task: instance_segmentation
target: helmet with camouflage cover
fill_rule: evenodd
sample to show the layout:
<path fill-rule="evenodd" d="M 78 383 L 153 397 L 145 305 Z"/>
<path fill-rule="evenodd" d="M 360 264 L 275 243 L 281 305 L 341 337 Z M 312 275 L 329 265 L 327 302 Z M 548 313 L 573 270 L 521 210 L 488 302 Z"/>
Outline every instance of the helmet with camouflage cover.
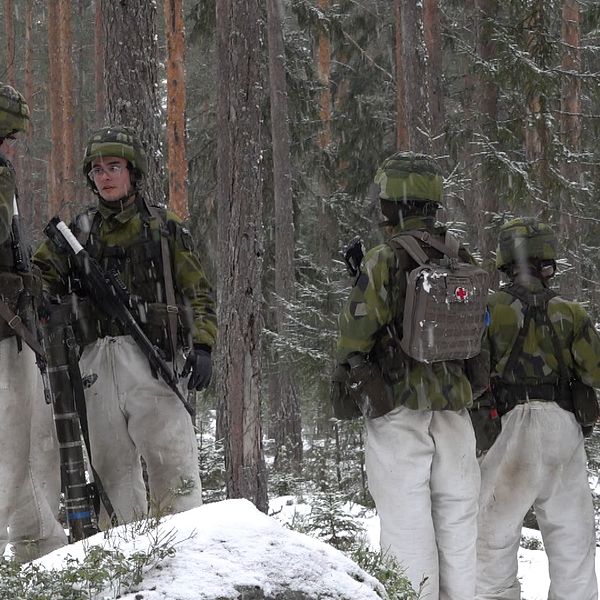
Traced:
<path fill-rule="evenodd" d="M 428 155 L 411 152 L 397 152 L 384 160 L 377 171 L 374 181 L 379 187 L 379 199 L 397 202 L 431 202 L 439 204 L 442 199 L 443 180 L 438 166 L 435 160 Z"/>
<path fill-rule="evenodd" d="M 15 89 L 9 85 L 0 83 L 0 139 L 18 131 L 26 131 L 30 120 L 30 113 L 28 105 L 24 97 Z"/>
<path fill-rule="evenodd" d="M 552 229 L 547 225 L 539 222 L 535 217 L 522 217 L 513 219 L 504 224 L 500 229 L 496 258 L 496 267 L 501 270 L 506 269 L 509 265 L 526 263 L 529 259 L 548 260 L 555 260 L 557 255 L 557 238 Z"/>
<path fill-rule="evenodd" d="M 89 185 L 93 191 L 97 191 L 94 183 L 88 176 L 94 159 L 105 157 L 116 157 L 123 158 L 129 162 L 136 180 L 140 179 L 147 174 L 147 159 L 143 148 L 133 129 L 125 126 L 108 126 L 95 131 L 91 136 L 87 144 L 83 160 L 83 172 Z"/>

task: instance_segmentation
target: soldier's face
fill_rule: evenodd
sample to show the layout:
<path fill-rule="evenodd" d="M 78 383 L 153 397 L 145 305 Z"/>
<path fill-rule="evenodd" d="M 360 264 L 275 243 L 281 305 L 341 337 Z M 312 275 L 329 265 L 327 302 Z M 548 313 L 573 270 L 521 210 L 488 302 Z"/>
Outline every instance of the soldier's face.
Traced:
<path fill-rule="evenodd" d="M 108 202 L 114 202 L 119 201 L 133 193 L 133 187 L 131 179 L 131 174 L 127 166 L 127 161 L 119 157 L 101 157 L 93 160 L 90 174 L 102 199 Z"/>

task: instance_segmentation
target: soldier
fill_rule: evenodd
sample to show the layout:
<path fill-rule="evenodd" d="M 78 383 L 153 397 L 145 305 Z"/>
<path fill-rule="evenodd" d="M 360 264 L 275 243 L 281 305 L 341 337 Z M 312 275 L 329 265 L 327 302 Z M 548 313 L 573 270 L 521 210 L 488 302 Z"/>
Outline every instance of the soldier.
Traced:
<path fill-rule="evenodd" d="M 523 520 L 530 506 L 534 506 L 548 557 L 551 583 L 548 597 L 554 600 L 590 600 L 598 598 L 595 571 L 595 533 L 593 504 L 587 477 L 583 434 L 573 412 L 578 395 L 569 391 L 574 381 L 600 388 L 600 338 L 584 309 L 578 304 L 559 297 L 547 287 L 555 272 L 557 239 L 550 228 L 533 218 L 518 218 L 501 227 L 496 257 L 496 265 L 511 281 L 489 298 L 491 321 L 488 332 L 491 360 L 491 383 L 502 426 L 500 434 L 480 463 L 482 480 L 477 551 L 478 563 L 477 600 L 517 600 L 521 598 L 517 558 Z M 595 393 L 589 396 L 593 413 L 597 414 Z"/>
<path fill-rule="evenodd" d="M 147 359 L 134 340 L 92 302 L 85 284 L 86 273 L 48 240 L 36 252 L 34 259 L 42 271 L 45 291 L 55 299 L 72 293 L 77 300 L 74 326 L 83 349 L 80 361 L 82 375 L 94 384 L 85 393 L 92 462 L 120 524 L 145 516 L 148 509 L 140 459 L 142 455 L 147 465 L 152 511 L 157 513 L 187 510 L 202 504 L 196 441 L 192 422 L 183 405 L 170 387 L 152 371 Z M 147 170 L 146 156 L 135 133 L 128 127 L 110 126 L 92 134 L 85 151 L 83 170 L 89 186 L 99 199 L 98 203 L 75 218 L 72 228 L 83 247 L 106 269 L 116 271 L 131 295 L 132 312 L 148 337 L 177 368 L 183 364 L 182 351 L 188 353 L 180 375 L 190 375 L 187 388 L 200 390 L 208 386 L 211 376 L 211 351 L 216 335 L 216 321 L 212 291 L 195 254 L 190 234 L 175 214 L 150 204 L 142 195 L 141 184 Z"/>
<path fill-rule="evenodd" d="M 369 250 L 348 301 L 339 318 L 340 335 L 337 348 L 338 370 L 334 381 L 332 398 L 337 417 L 350 418 L 355 407 L 340 397 L 339 372 L 349 372 L 349 389 L 362 390 L 366 432 L 366 466 L 369 485 L 381 522 L 381 548 L 397 559 L 415 589 L 431 599 L 472 600 L 474 595 L 477 499 L 479 491 L 479 470 L 475 455 L 475 440 L 467 409 L 472 401 L 472 391 L 463 361 L 420 362 L 404 354 L 397 344 L 403 321 L 407 275 L 418 264 L 404 254 L 398 254 L 386 243 Z M 434 160 L 424 155 L 401 151 L 385 160 L 376 175 L 386 235 L 414 231 L 430 234 L 434 244 L 447 242 L 446 230 L 434 222 L 442 197 L 442 178 Z M 442 254 L 426 244 L 419 244 L 429 257 L 441 258 Z M 458 252 L 464 262 L 471 259 L 462 246 Z M 377 376 L 378 364 L 384 377 Z"/>
<path fill-rule="evenodd" d="M 20 235 L 18 216 L 18 196 L 13 166 L 9 161 L 16 134 L 27 129 L 29 122 L 29 109 L 22 95 L 9 85 L 0 84 L 0 404 L 2 408 L 0 439 L 0 554 L 4 552 L 7 542 L 7 528 L 10 522 L 10 537 L 17 560 L 21 562 L 34 559 L 67 543 L 66 535 L 56 518 L 60 485 L 58 462 L 58 451 L 53 434 L 52 407 L 44 402 L 40 374 L 36 365 L 36 353 L 43 354 L 37 335 L 36 311 L 41 295 L 41 281 L 38 272 L 29 265 L 29 249 Z"/>

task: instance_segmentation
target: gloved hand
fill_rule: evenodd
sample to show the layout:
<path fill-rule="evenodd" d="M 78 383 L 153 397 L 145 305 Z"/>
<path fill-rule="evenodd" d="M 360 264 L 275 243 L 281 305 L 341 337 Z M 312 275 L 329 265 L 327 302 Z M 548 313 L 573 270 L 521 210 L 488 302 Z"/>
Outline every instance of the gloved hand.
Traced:
<path fill-rule="evenodd" d="M 187 357 L 182 371 L 181 376 L 184 377 L 191 373 L 187 386 L 189 391 L 195 389 L 199 391 L 207 387 L 210 383 L 212 372 L 211 350 L 208 346 L 201 344 L 194 344 L 193 348 L 189 353 Z"/>

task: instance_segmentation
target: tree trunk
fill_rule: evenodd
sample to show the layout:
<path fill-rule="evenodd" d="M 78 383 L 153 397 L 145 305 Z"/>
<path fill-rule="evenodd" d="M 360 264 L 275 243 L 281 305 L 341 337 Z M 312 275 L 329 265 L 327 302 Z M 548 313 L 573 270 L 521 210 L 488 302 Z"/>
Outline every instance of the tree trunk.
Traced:
<path fill-rule="evenodd" d="M 95 18 L 94 41 L 95 51 L 94 56 L 95 60 L 94 64 L 95 86 L 95 106 L 96 112 L 95 127 L 98 128 L 103 125 L 106 111 L 105 99 L 104 76 L 104 62 L 105 50 L 102 11 L 103 0 L 96 0 L 95 5 Z"/>
<path fill-rule="evenodd" d="M 63 178 L 62 184 L 63 202 L 67 211 L 73 211 L 73 204 L 76 200 L 76 177 L 74 133 L 75 129 L 75 111 L 73 97 L 74 92 L 73 77 L 71 20 L 72 0 L 60 0 L 60 51 L 61 73 L 60 81 L 62 104 L 62 122 L 63 168 L 62 174 Z M 63 212 L 63 218 L 68 218 L 69 214 Z"/>
<path fill-rule="evenodd" d="M 402 18 L 402 10 L 403 0 L 396 0 L 395 39 L 395 62 L 396 84 L 396 102 L 397 112 L 396 135 L 396 149 L 400 151 L 409 151 L 410 145 L 406 109 L 406 90 L 403 53 Z"/>
<path fill-rule="evenodd" d="M 285 338 L 289 332 L 289 312 L 285 304 L 295 300 L 294 251 L 294 215 L 292 199 L 292 182 L 287 90 L 285 76 L 285 61 L 282 26 L 278 0 L 267 0 L 268 30 L 268 46 L 271 108 L 271 133 L 273 152 L 273 173 L 275 216 L 275 261 L 276 327 L 278 336 Z M 285 352 L 276 352 L 274 393 L 270 400 L 274 407 L 275 420 L 276 466 L 280 463 L 278 459 L 284 446 L 289 453 L 295 470 L 299 471 L 302 458 L 302 445 L 300 407 L 294 384 L 291 361 Z"/>
<path fill-rule="evenodd" d="M 481 163 L 477 175 L 476 192 L 473 199 L 475 204 L 474 216 L 478 243 L 483 260 L 483 264 L 497 281 L 497 274 L 491 253 L 496 248 L 496 233 L 489 228 L 492 214 L 499 210 L 499 201 L 496 184 L 494 180 L 496 173 L 488 145 L 495 142 L 497 138 L 498 92 L 497 86 L 484 75 L 480 75 L 477 81 L 477 92 L 479 115 L 478 131 L 481 147 Z M 476 45 L 479 58 L 482 62 L 491 61 L 495 56 L 495 44 L 493 40 L 493 23 L 497 10 L 497 0 L 476 0 Z"/>
<path fill-rule="evenodd" d="M 427 50 L 428 60 L 427 78 L 429 105 L 431 120 L 431 138 L 432 148 L 434 156 L 441 156 L 445 154 L 445 141 L 444 126 L 445 122 L 443 101 L 442 70 L 440 19 L 438 0 L 423 0 L 423 9 L 424 35 Z"/>
<path fill-rule="evenodd" d="M 217 383 L 217 396 L 221 399 L 218 430 L 225 433 L 225 456 L 228 498 L 248 498 L 263 512 L 268 510 L 266 471 L 262 450 L 261 416 L 261 321 L 263 241 L 262 216 L 262 165 L 260 141 L 261 117 L 260 107 L 263 84 L 259 77 L 261 32 L 259 0 L 220 0 L 216 3 L 218 96 L 217 106 L 218 140 L 219 249 L 218 280 L 219 314 L 219 358 L 221 375 Z"/>
<path fill-rule="evenodd" d="M 9 85 L 14 86 L 16 85 L 15 81 L 15 30 L 14 21 L 15 17 L 14 10 L 14 0 L 5 0 L 4 5 L 4 21 L 6 40 L 6 81 Z"/>
<path fill-rule="evenodd" d="M 318 55 L 317 68 L 318 80 L 321 87 L 319 98 L 319 113 L 321 124 L 321 129 L 319 137 L 319 145 L 322 150 L 326 149 L 332 141 L 331 124 L 331 104 L 332 100 L 330 79 L 331 73 L 331 43 L 329 30 L 321 25 L 318 35 Z M 318 0 L 318 6 L 320 10 L 325 11 L 329 10 L 330 0 Z"/>
<path fill-rule="evenodd" d="M 21 178 L 19 191 L 22 201 L 20 204 L 20 209 L 23 215 L 24 222 L 30 223 L 33 229 L 42 223 L 34 223 L 35 216 L 39 216 L 41 206 L 36 208 L 35 197 L 33 193 L 33 176 L 34 162 L 31 157 L 31 150 L 33 138 L 33 127 L 29 127 L 26 137 L 27 149 L 25 153 L 23 162 L 24 170 L 29 176 Z M 24 76 L 24 88 L 23 92 L 31 111 L 33 112 L 34 84 L 33 81 L 33 40 L 32 36 L 33 24 L 33 0 L 26 0 L 25 11 L 25 53 Z"/>
<path fill-rule="evenodd" d="M 527 120 L 525 127 L 525 146 L 527 160 L 532 163 L 532 170 L 535 175 L 535 182 L 542 190 L 547 189 L 550 181 L 547 153 L 550 142 L 550 134 L 547 127 L 549 107 L 547 98 L 541 91 L 535 77 L 532 82 L 526 85 Z M 525 24 L 529 30 L 528 49 L 531 58 L 541 70 L 548 67 L 545 56 L 537 51 L 538 42 L 537 37 L 546 34 L 542 31 L 545 27 L 546 13 L 545 0 L 535 0 L 532 5 L 530 14 Z"/>
<path fill-rule="evenodd" d="M 579 76 L 581 69 L 580 30 L 580 0 L 564 0 L 562 15 L 562 37 L 563 47 L 562 68 L 567 74 L 563 85 L 561 101 L 561 137 L 568 154 L 562 166 L 562 172 L 567 182 L 572 182 L 573 186 L 578 184 L 580 179 L 579 156 L 581 139 L 580 104 L 580 94 L 581 86 Z M 561 295 L 570 298 L 579 298 L 582 290 L 581 279 L 581 258 L 578 254 L 583 233 L 580 223 L 571 215 L 576 212 L 573 196 L 576 192 L 572 189 L 565 189 L 562 193 L 562 198 L 559 222 L 559 235 L 564 245 L 567 259 L 574 267 L 560 278 Z"/>
<path fill-rule="evenodd" d="M 158 49 L 156 23 L 156 3 L 145 0 L 128 0 L 128 2 L 104 2 L 102 6 L 102 18 L 104 37 L 104 73 L 107 120 L 109 124 L 127 125 L 134 129 L 147 153 L 148 169 L 145 185 L 150 202 L 164 203 L 165 197 L 161 134 L 162 111 L 160 103 L 158 80 Z"/>
<path fill-rule="evenodd" d="M 167 123 L 166 132 L 168 156 L 169 206 L 180 218 L 185 219 L 189 215 L 187 189 L 186 127 L 185 109 L 186 105 L 185 70 L 184 64 L 185 56 L 185 40 L 183 10 L 183 0 L 164 0 L 164 10 L 167 45 L 167 59 L 166 63 L 167 79 Z"/>
<path fill-rule="evenodd" d="M 59 212 L 64 198 L 62 184 L 64 180 L 64 174 L 63 170 L 64 162 L 62 96 L 62 88 L 61 79 L 62 75 L 60 49 L 60 0 L 49 0 L 47 5 L 48 11 L 48 42 L 49 64 L 49 89 L 51 132 L 51 147 L 48 165 L 48 215 L 55 215 Z"/>
<path fill-rule="evenodd" d="M 427 83 L 427 72 L 428 68 L 426 47 L 423 37 L 423 16 L 422 5 L 412 0 L 404 0 L 402 5 L 401 18 L 402 52 L 404 67 L 406 98 L 406 119 L 409 143 L 409 149 L 418 152 L 431 153 L 431 118 L 429 106 Z"/>

